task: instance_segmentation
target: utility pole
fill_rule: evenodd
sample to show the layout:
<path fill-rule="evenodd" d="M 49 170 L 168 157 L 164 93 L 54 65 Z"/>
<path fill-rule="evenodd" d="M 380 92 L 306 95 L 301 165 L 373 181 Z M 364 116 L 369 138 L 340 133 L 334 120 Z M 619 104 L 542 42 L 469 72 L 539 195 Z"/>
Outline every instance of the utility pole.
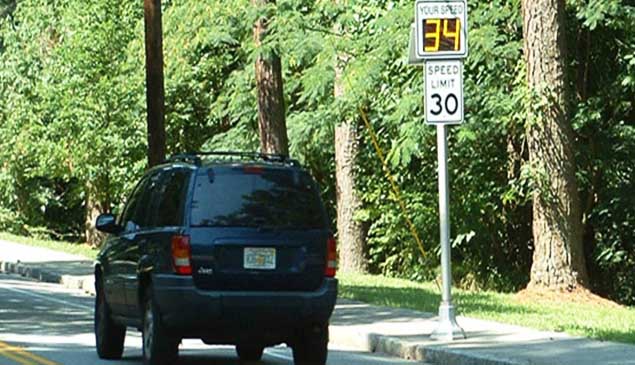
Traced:
<path fill-rule="evenodd" d="M 258 103 L 258 114 L 261 152 L 266 153 L 289 155 L 289 150 L 286 123 L 281 60 L 279 55 L 271 51 L 263 52 L 259 49 L 260 54 L 256 60 L 255 68 Z M 257 48 L 261 48 L 267 35 L 269 19 L 265 18 L 259 18 L 254 25 L 254 39 Z M 252 5 L 256 8 L 263 7 L 269 4 L 275 4 L 275 0 L 251 0 Z"/>
<path fill-rule="evenodd" d="M 164 162 L 166 151 L 165 118 L 165 109 L 164 72 L 162 34 L 162 19 L 161 0 L 144 0 L 145 34 L 146 56 L 146 86 L 147 108 L 147 128 L 148 150 L 148 168 Z"/>

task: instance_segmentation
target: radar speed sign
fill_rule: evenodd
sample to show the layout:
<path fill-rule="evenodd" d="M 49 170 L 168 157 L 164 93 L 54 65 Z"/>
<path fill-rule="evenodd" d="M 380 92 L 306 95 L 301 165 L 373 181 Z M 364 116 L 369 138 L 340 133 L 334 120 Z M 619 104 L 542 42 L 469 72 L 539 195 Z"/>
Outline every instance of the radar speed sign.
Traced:
<path fill-rule="evenodd" d="M 424 59 L 439 58 L 466 58 L 468 53 L 467 30 L 467 7 L 466 0 L 417 0 L 415 6 L 415 36 L 417 57 Z"/>

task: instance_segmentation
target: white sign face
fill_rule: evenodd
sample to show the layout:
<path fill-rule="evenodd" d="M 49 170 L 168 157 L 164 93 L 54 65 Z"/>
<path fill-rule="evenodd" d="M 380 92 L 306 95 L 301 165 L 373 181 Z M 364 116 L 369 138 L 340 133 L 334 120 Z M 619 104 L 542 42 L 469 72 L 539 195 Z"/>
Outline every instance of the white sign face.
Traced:
<path fill-rule="evenodd" d="M 458 58 L 465 58 L 468 54 L 468 30 L 467 15 L 468 9 L 466 0 L 417 0 L 415 6 L 415 30 L 416 56 L 422 59 L 435 59 L 443 58 L 447 59 Z"/>
<path fill-rule="evenodd" d="M 425 63 L 425 108 L 426 122 L 429 124 L 461 124 L 464 118 L 463 77 L 463 64 L 462 60 L 430 60 Z"/>

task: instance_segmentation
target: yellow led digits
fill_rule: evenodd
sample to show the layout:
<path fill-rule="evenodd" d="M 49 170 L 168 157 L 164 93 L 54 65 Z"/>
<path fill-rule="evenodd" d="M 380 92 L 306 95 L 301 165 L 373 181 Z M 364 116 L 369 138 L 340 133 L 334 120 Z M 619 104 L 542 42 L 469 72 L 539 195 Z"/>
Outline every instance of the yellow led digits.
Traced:
<path fill-rule="evenodd" d="M 461 44 L 461 19 L 425 19 L 423 28 L 424 30 L 425 52 L 454 51 L 460 50 Z"/>
<path fill-rule="evenodd" d="M 441 29 L 440 25 L 441 21 L 440 19 L 428 19 L 424 21 L 425 23 L 424 27 L 425 33 L 425 52 L 434 52 L 438 51 L 440 47 Z M 429 43 L 430 38 L 433 42 Z"/>

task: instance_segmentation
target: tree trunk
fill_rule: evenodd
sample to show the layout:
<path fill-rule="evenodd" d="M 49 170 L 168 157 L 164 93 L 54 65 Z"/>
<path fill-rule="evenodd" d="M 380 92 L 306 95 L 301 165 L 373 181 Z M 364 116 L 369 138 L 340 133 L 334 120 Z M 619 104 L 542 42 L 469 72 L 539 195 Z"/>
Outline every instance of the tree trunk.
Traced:
<path fill-rule="evenodd" d="M 583 251 L 580 206 L 575 173 L 575 159 L 573 151 L 573 131 L 568 119 L 565 74 L 565 55 L 564 0 L 523 0 L 524 36 L 528 83 L 533 99 L 533 106 L 529 111 L 527 134 L 530 162 L 535 172 L 537 185 L 533 196 L 533 232 L 535 248 L 531 273 L 530 286 L 545 288 L 572 290 L 587 283 L 587 273 Z"/>
<path fill-rule="evenodd" d="M 166 151 L 166 146 L 164 92 L 164 69 L 162 39 L 162 23 L 161 0 L 144 0 L 145 28 L 146 58 L 146 81 L 147 115 L 148 159 L 149 168 L 164 162 Z"/>
<path fill-rule="evenodd" d="M 366 273 L 368 269 L 366 254 L 366 230 L 363 222 L 355 220 L 355 213 L 363 206 L 357 188 L 358 183 L 355 171 L 356 159 L 359 152 L 358 135 L 356 126 L 350 122 L 343 122 L 335 128 L 335 152 L 337 193 L 337 227 L 339 246 L 339 267 L 342 272 Z"/>
<path fill-rule="evenodd" d="M 266 153 L 289 155 L 286 125 L 281 61 L 278 55 L 271 51 L 261 52 L 256 61 L 255 67 L 258 98 L 258 115 L 261 152 Z M 268 19 L 260 18 L 254 26 L 254 39 L 257 47 L 261 47 L 267 34 Z M 252 4 L 257 7 L 269 4 L 274 4 L 276 0 L 252 0 Z"/>
<path fill-rule="evenodd" d="M 355 169 L 359 152 L 359 140 L 356 123 L 344 120 L 335 127 L 335 152 L 336 174 L 337 222 L 337 227 L 339 246 L 339 269 L 344 272 L 366 273 L 368 269 L 366 254 L 366 225 L 354 218 L 355 214 L 362 206 L 362 202 L 358 192 L 358 180 Z M 335 68 L 336 74 L 334 96 L 340 98 L 344 95 L 343 74 L 342 65 L 347 61 L 339 55 L 335 60 Z M 335 25 L 336 34 L 341 30 Z"/>
<path fill-rule="evenodd" d="M 109 209 L 109 203 L 100 201 L 94 187 L 89 182 L 85 192 L 85 207 L 86 211 L 85 230 L 85 239 L 88 244 L 94 247 L 99 247 L 106 235 L 97 230 L 95 226 L 96 220 L 99 215 L 108 211 Z"/>

